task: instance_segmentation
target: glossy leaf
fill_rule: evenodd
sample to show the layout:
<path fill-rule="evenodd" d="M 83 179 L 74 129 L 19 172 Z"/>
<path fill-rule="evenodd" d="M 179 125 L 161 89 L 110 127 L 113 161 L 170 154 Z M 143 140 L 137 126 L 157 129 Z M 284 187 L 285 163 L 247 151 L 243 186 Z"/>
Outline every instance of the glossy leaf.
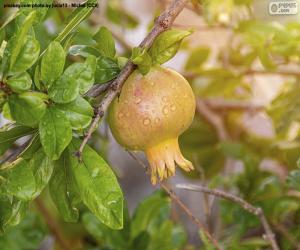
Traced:
<path fill-rule="evenodd" d="M 17 125 L 7 130 L 1 131 L 0 132 L 0 155 L 1 155 L 18 139 L 22 137 L 33 133 L 34 131 L 32 128 L 20 125 Z"/>
<path fill-rule="evenodd" d="M 86 59 L 85 63 L 83 64 L 84 70 L 78 75 L 77 79 L 79 82 L 79 93 L 82 94 L 83 94 L 89 90 L 93 85 L 95 81 L 94 77 L 96 66 L 96 57 L 92 56 L 88 56 Z"/>
<path fill-rule="evenodd" d="M 65 115 L 62 111 L 55 107 L 48 107 L 45 114 L 41 120 L 39 124 L 39 128 L 40 140 L 46 154 L 50 159 L 55 160 L 59 159 L 60 156 L 64 150 L 70 142 L 72 138 L 72 129 L 70 123 Z"/>
<path fill-rule="evenodd" d="M 81 68 L 80 64 L 75 63 L 70 66 L 67 69 L 63 74 L 63 75 L 58 78 L 51 86 L 48 91 L 50 99 L 57 103 L 68 103 L 76 99 L 79 94 L 79 83 L 80 82 L 76 81 L 76 76 L 71 72 L 75 72 L 75 68 Z"/>
<path fill-rule="evenodd" d="M 69 48 L 68 53 L 73 56 L 78 56 L 87 57 L 91 55 L 98 57 L 101 56 L 100 52 L 95 48 L 90 46 L 84 45 L 74 45 Z"/>
<path fill-rule="evenodd" d="M 12 69 L 16 62 L 23 47 L 24 46 L 26 46 L 27 40 L 28 39 L 27 34 L 33 23 L 35 18 L 36 18 L 36 11 L 32 11 L 26 18 L 23 23 L 22 26 L 15 36 L 9 40 L 10 55 L 10 69 Z"/>
<path fill-rule="evenodd" d="M 79 96 L 76 100 L 70 103 L 57 105 L 58 108 L 63 111 L 70 122 L 71 123 L 72 129 L 77 130 L 83 129 L 87 127 L 90 123 L 94 114 L 94 112 L 92 106 L 83 98 Z"/>
<path fill-rule="evenodd" d="M 25 91 L 30 89 L 32 84 L 32 80 L 30 76 L 27 72 L 23 72 L 25 73 L 19 73 L 21 74 L 14 75 L 8 79 L 7 83 L 10 88 L 15 92 L 17 93 L 21 93 Z"/>
<path fill-rule="evenodd" d="M 49 10 L 53 1 L 54 0 L 21 0 L 20 3 L 25 4 L 41 4 L 49 6 L 50 7 L 38 7 L 34 8 L 36 10 L 36 14 L 35 23 L 38 23 L 42 21 L 46 15 L 48 10 Z M 21 8 L 20 8 L 19 12 L 23 13 L 25 16 L 29 14 L 32 10 L 33 8 L 31 7 L 23 7 Z"/>
<path fill-rule="evenodd" d="M 144 75 L 148 73 L 149 72 L 152 65 L 152 60 L 150 56 L 147 51 L 148 50 L 144 50 L 138 47 L 135 47 L 134 49 L 133 47 L 131 59 L 133 63 L 137 65 L 140 72 Z"/>
<path fill-rule="evenodd" d="M 111 58 L 114 58 L 116 52 L 114 39 L 112 33 L 105 27 L 101 27 L 98 32 L 94 35 L 93 39 L 97 42 L 96 46 L 102 55 L 103 56 Z"/>
<path fill-rule="evenodd" d="M 155 64 L 162 64 L 167 61 L 171 59 L 177 52 L 180 46 L 181 41 L 186 37 L 190 35 L 193 32 L 182 30 L 168 30 L 159 35 L 155 40 L 149 51 L 149 53 L 152 59 L 154 65 Z"/>
<path fill-rule="evenodd" d="M 123 195 L 117 180 L 113 172 L 105 161 L 96 152 L 86 145 L 83 152 L 82 158 L 82 162 L 79 162 L 77 157 L 72 154 L 79 149 L 81 141 L 74 139 L 70 145 L 69 150 L 71 162 L 71 166 L 74 177 L 77 184 L 80 195 L 84 203 L 98 219 L 106 225 L 114 229 L 121 229 L 123 226 Z"/>
<path fill-rule="evenodd" d="M 24 71 L 28 69 L 35 63 L 39 56 L 40 48 L 40 44 L 33 36 L 29 35 L 25 39 L 26 42 L 18 55 L 14 64 L 11 64 L 10 71 L 12 73 L 24 72 Z M 18 43 L 20 42 L 16 40 L 13 42 Z"/>
<path fill-rule="evenodd" d="M 76 222 L 79 216 L 78 209 L 74 206 L 73 201 L 73 197 L 75 193 L 72 187 L 72 183 L 73 179 L 72 180 L 70 165 L 70 161 L 68 157 L 67 152 L 64 152 L 61 156 L 59 160 L 55 161 L 54 165 L 55 165 L 53 174 L 49 184 L 49 189 L 51 197 L 55 205 L 63 219 L 67 222 Z"/>
<path fill-rule="evenodd" d="M 58 79 L 63 72 L 65 63 L 65 56 L 66 58 L 65 52 L 63 48 L 59 42 L 52 41 L 54 42 L 51 42 L 46 51 L 42 59 L 41 64 L 41 79 L 44 83 L 45 85 L 49 87 L 54 81 Z"/>
<path fill-rule="evenodd" d="M 28 163 L 28 162 L 21 158 L 20 158 L 15 161 L 6 165 L 5 168 L 7 172 L 5 173 L 7 177 L 6 178 L 6 188 L 9 194 L 13 195 L 22 200 L 32 200 L 34 196 L 36 189 L 35 180 L 32 169 L 30 167 Z"/>
<path fill-rule="evenodd" d="M 33 135 L 30 141 L 26 147 L 18 156 L 24 159 L 29 161 L 29 160 L 33 158 L 34 154 L 42 147 L 39 136 L 38 131 L 34 130 L 36 131 Z"/>
<path fill-rule="evenodd" d="M 89 17 L 90 13 L 91 14 L 95 7 L 89 7 L 85 6 L 87 7 L 80 7 L 76 8 L 68 19 L 67 22 L 66 26 L 64 28 L 58 35 L 55 39 L 55 41 L 60 42 L 62 42 L 78 25 L 84 20 Z M 92 4 L 97 3 L 97 0 L 90 0 L 86 1 L 86 4 Z"/>
<path fill-rule="evenodd" d="M 75 100 L 80 93 L 82 94 L 86 92 L 94 83 L 94 73 L 96 65 L 96 60 L 94 56 L 89 56 L 84 63 L 75 63 L 68 67 L 63 74 L 58 80 L 53 83 L 49 90 L 49 95 L 51 99 L 57 103 L 68 103 Z"/>
<path fill-rule="evenodd" d="M 19 123 L 32 127 L 38 124 L 39 121 L 43 116 L 46 110 L 46 104 L 44 103 L 45 95 L 41 93 L 33 92 L 26 92 L 19 95 L 11 95 L 9 98 L 9 106 L 12 117 L 15 120 Z"/>
<path fill-rule="evenodd" d="M 97 57 L 97 62 L 95 74 L 95 79 L 96 83 L 103 83 L 109 81 L 113 79 L 119 74 L 120 70 L 117 63 L 113 60 L 109 58 L 105 57 L 99 57 L 98 59 Z"/>
<path fill-rule="evenodd" d="M 48 183 L 51 177 L 53 170 L 54 167 L 54 163 L 45 155 L 44 150 L 41 148 L 35 152 L 29 162 L 29 165 L 33 173 L 35 179 L 36 187 L 34 198 L 38 196 L 41 193 Z"/>

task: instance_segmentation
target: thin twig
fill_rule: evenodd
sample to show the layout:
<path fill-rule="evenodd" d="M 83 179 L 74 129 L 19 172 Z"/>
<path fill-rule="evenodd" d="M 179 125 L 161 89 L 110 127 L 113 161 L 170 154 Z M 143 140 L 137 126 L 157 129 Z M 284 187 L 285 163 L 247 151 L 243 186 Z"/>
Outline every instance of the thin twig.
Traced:
<path fill-rule="evenodd" d="M 111 83 L 112 85 L 113 80 L 102 84 L 97 84 L 93 85 L 93 87 L 86 92 L 85 95 L 86 96 L 92 97 L 96 97 L 107 91 L 110 87 Z"/>
<path fill-rule="evenodd" d="M 84 148 L 91 136 L 94 131 L 97 127 L 100 120 L 104 115 L 105 112 L 108 108 L 113 99 L 119 94 L 124 83 L 130 75 L 137 67 L 129 60 L 124 67 L 118 76 L 111 85 L 102 101 L 96 111 L 96 115 L 85 137 L 84 138 L 76 155 L 80 160 Z M 138 47 L 147 49 L 151 46 L 156 37 L 164 31 L 168 30 L 171 26 L 175 19 L 184 7 L 188 0 L 174 0 L 169 8 L 165 11 L 156 19 L 154 27 L 141 43 Z"/>
<path fill-rule="evenodd" d="M 181 201 L 174 191 L 168 188 L 167 185 L 161 182 L 159 183 L 161 187 L 180 208 L 182 209 L 193 222 L 205 235 L 208 239 L 216 248 L 216 249 L 221 250 L 221 247 L 220 247 L 218 242 L 217 241 L 209 232 L 198 218 L 194 216 L 190 209 Z M 147 175 L 147 167 L 136 155 L 129 151 L 128 150 L 129 155 L 135 160 L 139 163 L 139 164 L 146 172 Z"/>
<path fill-rule="evenodd" d="M 225 141 L 229 139 L 229 136 L 227 132 L 223 121 L 221 117 L 220 117 L 210 109 L 210 108 L 203 100 L 199 99 L 198 99 L 196 104 L 197 104 L 196 108 L 198 113 L 204 117 L 215 129 L 217 133 L 218 137 L 220 141 Z"/>
<path fill-rule="evenodd" d="M 50 231 L 53 235 L 57 241 L 57 242 L 63 250 L 72 250 L 72 249 L 69 244 L 70 243 L 66 241 L 64 236 L 62 234 L 60 227 L 56 221 L 46 207 L 43 202 L 40 198 L 38 198 L 35 200 L 35 204 L 38 210 L 43 217 Z"/>
<path fill-rule="evenodd" d="M 269 242 L 273 250 L 278 250 L 280 249 L 278 245 L 277 244 L 274 234 L 266 218 L 263 211 L 260 207 L 256 207 L 247 202 L 239 197 L 236 196 L 218 189 L 210 189 L 206 187 L 202 186 L 186 184 L 177 184 L 176 187 L 182 189 L 199 192 L 205 193 L 219 197 L 224 199 L 229 200 L 239 205 L 245 210 L 259 218 L 264 228 L 265 232 L 265 237 Z"/>

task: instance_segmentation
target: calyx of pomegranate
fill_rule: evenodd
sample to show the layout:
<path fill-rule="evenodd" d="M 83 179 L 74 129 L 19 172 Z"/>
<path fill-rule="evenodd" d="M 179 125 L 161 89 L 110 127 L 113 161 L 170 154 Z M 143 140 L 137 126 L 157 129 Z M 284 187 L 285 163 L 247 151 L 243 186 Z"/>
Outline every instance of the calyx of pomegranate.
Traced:
<path fill-rule="evenodd" d="M 173 70 L 159 66 L 155 66 L 144 76 L 137 71 L 134 71 L 124 84 L 120 96 L 113 101 L 109 111 L 109 122 L 112 133 L 119 144 L 130 150 L 140 150 L 145 152 L 151 168 L 151 182 L 155 185 L 157 181 L 175 175 L 175 165 L 177 165 L 187 172 L 193 169 L 192 163 L 184 158 L 180 150 L 178 142 L 178 138 L 190 125 L 194 117 L 196 104 L 194 94 L 188 82 L 180 74 Z"/>

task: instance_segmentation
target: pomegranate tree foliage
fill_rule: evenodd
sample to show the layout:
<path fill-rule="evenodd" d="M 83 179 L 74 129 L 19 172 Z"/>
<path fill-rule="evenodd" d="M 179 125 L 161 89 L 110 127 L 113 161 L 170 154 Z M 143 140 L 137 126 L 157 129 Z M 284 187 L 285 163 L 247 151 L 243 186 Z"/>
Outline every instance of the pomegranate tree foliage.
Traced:
<path fill-rule="evenodd" d="M 117 56 L 113 35 L 108 28 L 100 27 L 93 32 L 87 24 L 93 8 L 80 8 L 72 11 L 63 9 L 64 24 L 57 10 L 22 8 L 13 14 L 0 8 L 0 114 L 10 122 L 0 129 L 0 153 L 1 157 L 0 178 L 0 249 L 37 249 L 49 233 L 42 218 L 32 208 L 32 201 L 41 195 L 44 202 L 66 222 L 78 222 L 72 225 L 80 234 L 71 230 L 68 224 L 64 224 L 65 231 L 74 234 L 73 238 L 81 237 L 85 249 L 145 249 L 150 250 L 197 249 L 187 243 L 187 234 L 181 225 L 171 220 L 170 199 L 160 192 L 155 193 L 140 203 L 133 216 L 129 216 L 120 187 L 114 172 L 105 160 L 106 156 L 103 147 L 107 140 L 101 135 L 96 138 L 102 145 L 101 153 L 88 145 L 84 149 L 81 162 L 74 155 L 94 116 L 94 107 L 99 100 L 89 97 L 86 93 L 93 85 L 106 83 L 117 77 L 128 57 L 134 62 L 142 74 L 146 74 L 152 65 L 164 63 L 174 56 L 180 47 L 181 40 L 192 33 L 188 30 L 168 30 L 157 38 L 149 51 L 138 48 Z M 223 117 L 229 140 L 220 141 L 214 128 L 201 116 L 196 116 L 191 128 L 179 139 L 186 158 L 193 160 L 196 170 L 191 177 L 200 179 L 204 175 L 209 185 L 233 191 L 253 205 L 262 207 L 282 249 L 294 249 L 300 237 L 299 225 L 300 203 L 299 198 L 300 184 L 300 171 L 297 164 L 300 149 L 298 125 L 299 121 L 299 74 L 292 74 L 286 78 L 282 89 L 264 112 L 272 119 L 275 129 L 275 137 L 267 138 L 257 135 L 241 126 L 243 111 L 229 110 L 217 114 Z M 187 42 L 181 47 L 189 55 L 185 65 L 188 79 L 193 87 L 196 97 L 207 98 L 222 98 L 232 100 L 250 100 L 253 90 L 249 78 L 255 66 L 261 65 L 261 71 L 278 72 L 287 64 L 299 65 L 300 24 L 295 22 L 283 24 L 263 22 L 252 18 L 250 13 L 247 18 L 232 19 L 241 8 L 250 12 L 251 0 L 199 1 L 193 0 L 192 4 L 197 11 L 201 5 L 206 22 L 213 25 L 222 25 L 233 31 L 232 39 L 226 48 L 218 50 L 217 63 L 212 67 L 207 67 L 206 63 L 212 56 L 210 47 L 191 48 Z M 231 202 L 221 200 L 219 212 L 222 224 L 217 240 L 227 249 L 268 249 L 268 242 L 261 238 L 263 232 L 259 220 Z M 137 19 L 124 10 L 118 0 L 109 0 L 104 13 L 108 22 L 133 30 L 138 24 Z M 221 176 L 227 158 L 243 162 L 243 171 Z M 280 167 L 280 173 L 262 169 L 261 162 L 267 158 L 276 161 Z M 59 27 L 57 34 L 51 36 L 45 28 L 50 20 Z M 214 249 L 203 235 L 199 233 L 204 249 Z M 53 0 L 30 0 L 34 3 L 51 3 Z M 297 127 L 296 133 L 291 138 L 291 131 Z M 97 1 L 87 0 L 91 4 Z M 57 210 L 52 209 L 53 203 Z"/>

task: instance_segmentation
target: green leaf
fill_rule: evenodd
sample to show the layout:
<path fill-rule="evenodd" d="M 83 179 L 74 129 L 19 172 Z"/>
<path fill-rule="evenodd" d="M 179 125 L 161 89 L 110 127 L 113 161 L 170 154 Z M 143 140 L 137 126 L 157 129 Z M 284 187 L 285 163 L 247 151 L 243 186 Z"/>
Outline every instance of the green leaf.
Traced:
<path fill-rule="evenodd" d="M 113 172 L 106 162 L 96 152 L 86 145 L 82 155 L 82 162 L 79 162 L 77 157 L 73 156 L 73 152 L 77 151 L 82 141 L 74 139 L 69 147 L 69 151 L 72 171 L 82 199 L 84 203 L 101 222 L 113 229 L 121 229 L 123 226 L 123 194 L 116 178 Z"/>
<path fill-rule="evenodd" d="M 34 196 L 36 190 L 35 179 L 32 170 L 29 165 L 28 162 L 21 158 L 20 158 L 15 161 L 6 165 L 4 165 L 3 171 L 5 171 L 6 179 L 6 188 L 9 194 L 13 195 L 22 200 L 31 200 Z"/>
<path fill-rule="evenodd" d="M 174 248 L 172 245 L 172 231 L 173 225 L 172 221 L 169 220 L 165 220 L 160 226 L 157 232 L 154 234 L 148 249 L 151 250 L 161 249 L 168 250 L 173 250 Z"/>
<path fill-rule="evenodd" d="M 44 223 L 39 216 L 35 213 L 31 213 L 24 216 L 25 209 L 23 209 L 24 205 L 23 205 L 20 212 L 19 211 L 18 217 L 24 218 L 20 224 L 16 227 L 8 227 L 4 235 L 0 237 L 0 242 L 1 250 L 32 250 L 39 249 L 48 234 L 47 232 L 47 228 Z M 1 207 L 2 203 L 0 206 Z"/>
<path fill-rule="evenodd" d="M 28 160 L 32 159 L 35 153 L 42 147 L 41 144 L 38 132 L 38 130 L 32 137 L 29 143 L 25 149 L 20 153 L 19 157 L 24 158 L 22 159 Z"/>
<path fill-rule="evenodd" d="M 79 75 L 77 79 L 79 82 L 79 93 L 82 94 L 83 94 L 89 90 L 94 83 L 95 82 L 94 77 L 96 66 L 96 57 L 91 55 L 87 57 L 85 62 L 83 65 L 84 69 L 85 68 Z"/>
<path fill-rule="evenodd" d="M 297 190 L 300 191 L 300 170 L 293 170 L 295 171 L 291 171 L 287 178 L 287 182 L 288 186 Z"/>
<path fill-rule="evenodd" d="M 15 75 L 11 76 L 13 77 L 8 78 L 7 83 L 8 85 L 14 92 L 19 93 L 23 92 L 30 89 L 32 84 L 32 80 L 30 76 L 27 72 L 25 72 Z"/>
<path fill-rule="evenodd" d="M 118 0 L 111 0 L 107 2 L 106 14 L 107 17 L 111 22 L 121 26 L 124 27 L 132 28 L 136 28 L 139 23 L 137 19 L 126 11 Z"/>
<path fill-rule="evenodd" d="M 89 56 L 84 63 L 75 63 L 68 67 L 60 78 L 52 84 L 49 90 L 49 95 L 51 99 L 57 103 L 68 103 L 75 100 L 79 94 L 79 93 L 83 94 L 93 85 L 94 81 L 94 73 L 96 65 L 96 60 L 94 56 Z"/>
<path fill-rule="evenodd" d="M 10 69 L 12 69 L 15 64 L 20 53 L 24 45 L 25 46 L 26 46 L 27 40 L 27 34 L 33 23 L 36 16 L 36 11 L 33 11 L 28 14 L 21 27 L 17 34 L 9 40 L 10 54 Z"/>
<path fill-rule="evenodd" d="M 40 195 L 40 194 L 46 186 L 48 183 L 51 177 L 53 171 L 54 165 L 54 163 L 45 155 L 44 151 L 41 147 L 39 150 L 34 153 L 33 158 L 29 161 L 29 165 L 33 173 L 35 179 L 36 187 L 34 198 Z"/>
<path fill-rule="evenodd" d="M 139 48 L 140 47 L 136 47 L 132 49 L 132 54 L 131 58 L 132 62 L 138 66 L 138 70 L 144 75 L 145 75 L 149 72 L 152 65 L 152 60 L 150 56 L 147 51 L 147 50 Z"/>
<path fill-rule="evenodd" d="M 68 53 L 73 56 L 78 56 L 87 57 L 91 55 L 93 55 L 97 57 L 101 56 L 100 52 L 95 48 L 91 46 L 85 45 L 74 45 L 69 48 Z"/>
<path fill-rule="evenodd" d="M 64 111 L 67 117 L 71 124 L 73 130 L 80 130 L 86 128 L 90 123 L 94 114 L 94 112 L 92 106 L 83 98 L 79 96 L 76 100 L 70 103 L 57 105 L 58 108 Z"/>
<path fill-rule="evenodd" d="M 52 83 L 60 77 L 63 72 L 64 67 L 65 63 L 65 56 L 66 58 L 65 52 L 63 48 L 59 42 L 55 41 L 51 42 L 46 51 L 42 59 L 41 64 L 41 79 L 47 87 L 51 86 Z"/>
<path fill-rule="evenodd" d="M 76 68 L 81 68 L 81 64 L 79 63 L 75 63 L 70 66 L 67 69 L 61 77 L 56 81 L 52 84 L 48 91 L 49 96 L 54 102 L 59 103 L 67 103 L 71 102 L 76 99 L 79 94 L 79 81 L 76 80 L 76 76 L 71 72 L 76 72 Z"/>
<path fill-rule="evenodd" d="M 6 131 L 0 131 L 0 155 L 1 155 L 6 152 L 7 149 L 18 139 L 24 136 L 32 134 L 34 131 L 32 128 L 20 125 L 17 125 Z"/>
<path fill-rule="evenodd" d="M 105 57 L 99 57 L 98 59 L 97 57 L 97 62 L 95 74 L 95 79 L 96 83 L 103 83 L 111 80 L 115 78 L 119 74 L 120 70 L 117 63 L 113 60 L 109 58 Z"/>
<path fill-rule="evenodd" d="M 139 250 L 148 250 L 148 245 L 149 247 L 151 238 L 148 232 L 146 231 L 144 231 L 142 232 L 134 238 L 131 244 L 131 245 L 130 249 Z"/>
<path fill-rule="evenodd" d="M 35 63 L 39 56 L 40 49 L 40 45 L 38 41 L 31 35 L 29 35 L 25 38 L 24 38 L 26 42 L 22 48 L 16 59 L 14 64 L 11 63 L 10 68 L 10 73 L 14 73 L 23 72 L 28 69 Z M 17 40 L 13 41 L 16 43 L 20 43 L 21 42 Z"/>
<path fill-rule="evenodd" d="M 42 4 L 45 6 L 45 5 L 50 6 L 50 7 L 39 7 L 34 8 L 36 12 L 36 14 L 35 23 L 39 23 L 42 22 L 42 21 L 46 15 L 52 4 L 53 0 L 21 0 L 20 3 L 33 5 L 34 4 Z M 26 16 L 31 12 L 33 8 L 31 7 L 23 7 L 19 9 L 19 12 L 23 13 Z"/>
<path fill-rule="evenodd" d="M 35 92 L 27 92 L 17 95 L 14 94 L 9 97 L 9 104 L 10 112 L 12 116 L 12 118 L 18 122 L 27 126 L 31 126 L 32 127 L 38 124 L 39 121 L 43 116 L 46 110 L 46 104 L 44 103 L 45 97 L 45 95 L 41 93 Z"/>
<path fill-rule="evenodd" d="M 132 222 L 131 226 L 132 232 L 132 236 L 135 237 L 145 230 L 151 233 L 158 228 L 161 223 L 169 217 L 170 211 L 170 203 L 169 199 L 166 195 L 161 192 L 157 192 L 152 195 L 141 202 L 135 212 Z"/>
<path fill-rule="evenodd" d="M 190 55 L 185 65 L 185 70 L 191 71 L 192 70 L 196 70 L 200 68 L 203 64 L 205 62 L 206 62 L 210 54 L 210 49 L 206 47 L 200 47 L 193 49 L 190 53 Z"/>
<path fill-rule="evenodd" d="M 28 203 L 19 200 L 14 197 L 12 197 L 8 195 L 2 195 L 4 196 L 0 196 L 0 231 L 4 232 L 7 234 L 6 230 L 8 226 L 13 226 L 18 225 L 23 218 L 26 212 Z M 1 239 L 2 237 L 0 235 L 0 244 L 2 247 L 1 243 Z"/>
<path fill-rule="evenodd" d="M 43 147 L 46 154 L 50 159 L 55 160 L 59 159 L 61 154 L 71 141 L 72 137 L 72 129 L 70 123 L 67 118 L 65 114 L 56 107 L 48 107 L 44 116 L 41 120 L 39 124 L 39 131 L 41 143 Z"/>
<path fill-rule="evenodd" d="M 64 28 L 58 35 L 55 39 L 55 41 L 60 42 L 62 42 L 78 25 L 83 21 L 88 18 L 90 14 L 91 14 L 95 7 L 90 7 L 84 6 L 86 7 L 80 7 L 76 8 L 68 19 L 66 24 Z M 86 1 L 86 3 L 87 5 L 97 3 L 97 0 L 90 0 Z"/>
<path fill-rule="evenodd" d="M 93 38 L 97 43 L 96 47 L 104 57 L 114 58 L 116 52 L 114 39 L 112 33 L 105 27 L 100 27 L 99 31 L 95 34 Z"/>
<path fill-rule="evenodd" d="M 155 64 L 162 64 L 167 61 L 171 59 L 177 52 L 180 46 L 181 41 L 192 33 L 191 31 L 179 30 L 168 30 L 159 35 L 155 40 L 149 51 L 149 53 L 152 59 L 154 65 Z"/>
<path fill-rule="evenodd" d="M 74 206 L 73 201 L 73 197 L 75 193 L 72 187 L 73 177 L 71 176 L 70 161 L 68 157 L 67 152 L 65 152 L 61 155 L 60 159 L 55 162 L 55 166 L 53 174 L 49 184 L 49 189 L 51 197 L 54 203 L 60 214 L 66 222 L 77 222 L 79 216 L 78 209 Z"/>
<path fill-rule="evenodd" d="M 92 235 L 94 239 L 106 248 L 111 249 L 133 249 L 137 250 L 134 248 L 128 248 L 129 242 L 130 241 L 129 237 L 126 237 L 124 229 L 125 230 L 129 230 L 125 227 L 121 230 L 115 230 L 111 229 L 99 221 L 92 213 L 88 212 L 87 212 L 82 215 L 82 222 L 88 233 Z"/>

